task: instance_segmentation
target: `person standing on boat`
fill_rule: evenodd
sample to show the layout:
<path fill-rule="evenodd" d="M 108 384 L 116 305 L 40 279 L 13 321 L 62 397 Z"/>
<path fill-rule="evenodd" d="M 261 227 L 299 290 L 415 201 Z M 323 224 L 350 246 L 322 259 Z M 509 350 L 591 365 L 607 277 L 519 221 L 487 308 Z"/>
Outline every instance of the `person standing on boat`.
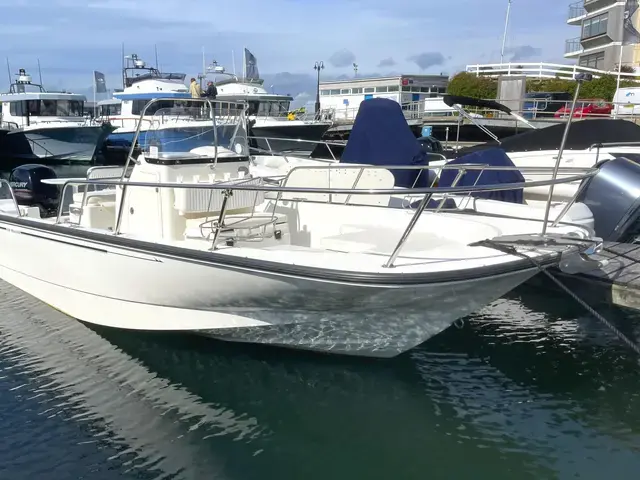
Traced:
<path fill-rule="evenodd" d="M 216 87 L 213 82 L 214 81 L 208 81 L 206 90 L 203 96 L 207 97 L 211 100 L 215 100 L 218 92 Z"/>
<path fill-rule="evenodd" d="M 202 95 L 200 85 L 197 83 L 195 78 L 191 78 L 190 88 L 189 90 L 192 98 L 201 98 Z"/>
<path fill-rule="evenodd" d="M 197 83 L 195 78 L 191 78 L 189 90 L 192 98 L 196 98 L 200 99 L 202 97 L 201 86 Z M 197 102 L 193 102 L 194 106 L 191 108 L 191 112 L 194 118 L 196 118 L 200 115 L 201 105 Z"/>

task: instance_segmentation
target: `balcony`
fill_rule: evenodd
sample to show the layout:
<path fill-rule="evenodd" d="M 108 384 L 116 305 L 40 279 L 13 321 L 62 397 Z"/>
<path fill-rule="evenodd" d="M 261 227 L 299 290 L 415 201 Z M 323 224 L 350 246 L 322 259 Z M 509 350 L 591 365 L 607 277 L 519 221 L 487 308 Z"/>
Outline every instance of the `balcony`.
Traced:
<path fill-rule="evenodd" d="M 584 7 L 584 1 L 578 1 L 569 5 L 569 12 L 568 16 L 567 23 L 570 24 L 578 25 L 586 14 L 587 13 Z"/>
<path fill-rule="evenodd" d="M 579 37 L 566 40 L 565 45 L 565 55 L 564 53 L 565 58 L 570 58 L 578 55 L 583 52 L 583 48 L 581 44 L 581 38 Z"/>
<path fill-rule="evenodd" d="M 613 6 L 621 0 L 584 0 L 584 5 L 585 9 L 589 12 L 593 12 L 600 9 Z"/>

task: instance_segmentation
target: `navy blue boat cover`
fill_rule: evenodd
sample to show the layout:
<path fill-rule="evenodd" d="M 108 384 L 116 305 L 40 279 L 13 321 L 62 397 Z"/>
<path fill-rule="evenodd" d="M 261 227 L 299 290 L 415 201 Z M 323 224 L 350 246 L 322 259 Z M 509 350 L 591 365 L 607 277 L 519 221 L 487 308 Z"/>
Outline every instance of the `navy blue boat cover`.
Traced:
<path fill-rule="evenodd" d="M 427 165 L 429 161 L 428 155 L 421 151 L 420 145 L 410 128 L 399 104 L 393 100 L 382 98 L 374 98 L 362 102 L 352 128 L 348 141 L 341 158 L 341 162 L 370 165 Z M 487 185 L 502 183 L 519 183 L 525 181 L 519 170 L 505 171 L 467 171 L 458 183 L 458 186 Z M 503 150 L 498 148 L 490 148 L 465 155 L 449 162 L 450 165 L 461 164 L 477 164 L 495 166 L 515 166 Z M 414 170 L 392 170 L 396 186 L 410 188 L 414 183 L 416 187 L 426 187 L 430 185 L 428 175 L 423 172 L 416 181 L 420 169 Z M 474 193 L 475 197 L 518 203 L 523 203 L 523 189 L 516 190 Z M 451 169 L 442 171 L 438 186 L 450 186 L 457 175 L 458 170 Z M 447 202 L 446 207 L 455 206 L 452 202 Z M 432 208 L 433 200 L 428 207 Z"/>
<path fill-rule="evenodd" d="M 380 165 L 428 165 L 428 156 L 422 152 L 417 139 L 409 127 L 400 105 L 395 101 L 384 98 L 373 98 L 362 102 L 351 130 L 348 141 L 341 158 L 341 162 L 357 164 Z M 392 170 L 396 186 L 410 188 L 421 170 Z M 427 176 L 424 171 L 415 187 L 424 187 L 429 186 Z"/>
<path fill-rule="evenodd" d="M 519 170 L 487 170 L 483 171 L 477 170 L 466 170 L 465 174 L 461 177 L 456 186 L 491 185 L 510 183 L 524 183 L 525 179 Z M 447 165 L 473 164 L 500 167 L 515 167 L 505 151 L 499 148 L 490 148 L 471 153 L 457 158 L 448 162 Z M 524 203 L 523 188 L 519 189 L 487 192 L 477 192 L 471 194 L 475 197 L 515 203 Z M 440 174 L 439 187 L 450 187 L 460 170 L 454 169 L 446 169 Z"/>

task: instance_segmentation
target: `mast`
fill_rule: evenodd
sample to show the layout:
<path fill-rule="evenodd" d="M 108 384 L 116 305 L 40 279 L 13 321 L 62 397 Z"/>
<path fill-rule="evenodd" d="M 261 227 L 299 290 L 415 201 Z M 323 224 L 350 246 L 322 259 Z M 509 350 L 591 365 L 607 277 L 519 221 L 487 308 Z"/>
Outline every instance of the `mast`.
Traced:
<path fill-rule="evenodd" d="M 41 86 L 43 85 L 42 78 L 41 68 L 39 59 L 37 59 L 38 70 L 39 74 L 39 81 Z"/>
<path fill-rule="evenodd" d="M 243 73 L 242 80 L 244 83 L 246 76 L 246 49 L 247 48 L 243 47 Z"/>
<path fill-rule="evenodd" d="M 10 66 L 8 57 L 6 57 L 7 70 L 8 74 L 9 84 L 10 86 L 12 83 L 12 79 Z"/>
<path fill-rule="evenodd" d="M 501 59 L 500 63 L 503 64 L 507 35 L 510 16 L 510 12 L 512 0 L 508 0 L 508 4 L 507 9 L 505 23 L 503 38 L 501 53 Z"/>
<path fill-rule="evenodd" d="M 126 75 L 125 70 L 125 49 L 124 42 L 122 42 L 121 55 L 121 64 L 122 80 L 122 84 L 123 92 L 126 86 L 126 78 L 125 80 Z"/>
<path fill-rule="evenodd" d="M 232 49 L 231 53 L 232 57 L 232 61 L 233 73 L 234 77 L 236 75 L 236 71 L 235 60 L 234 50 Z"/>

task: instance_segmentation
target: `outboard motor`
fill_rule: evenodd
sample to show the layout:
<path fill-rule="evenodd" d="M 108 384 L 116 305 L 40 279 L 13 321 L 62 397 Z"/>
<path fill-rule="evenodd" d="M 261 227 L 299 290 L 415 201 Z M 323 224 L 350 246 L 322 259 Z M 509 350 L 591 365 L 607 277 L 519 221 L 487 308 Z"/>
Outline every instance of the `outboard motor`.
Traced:
<path fill-rule="evenodd" d="M 24 206 L 38 206 L 42 217 L 48 216 L 56 213 L 59 199 L 58 188 L 56 185 L 51 185 L 40 182 L 46 179 L 58 178 L 55 172 L 52 168 L 39 164 L 26 164 L 13 169 L 9 178 L 9 182 L 14 192 L 18 204 Z"/>
<path fill-rule="evenodd" d="M 640 236 L 640 164 L 623 157 L 618 157 L 614 159 L 602 162 L 599 166 L 599 172 L 593 177 L 583 181 L 588 183 L 575 201 L 585 203 L 593 213 L 595 233 L 604 240 L 626 243 L 636 241 Z"/>

